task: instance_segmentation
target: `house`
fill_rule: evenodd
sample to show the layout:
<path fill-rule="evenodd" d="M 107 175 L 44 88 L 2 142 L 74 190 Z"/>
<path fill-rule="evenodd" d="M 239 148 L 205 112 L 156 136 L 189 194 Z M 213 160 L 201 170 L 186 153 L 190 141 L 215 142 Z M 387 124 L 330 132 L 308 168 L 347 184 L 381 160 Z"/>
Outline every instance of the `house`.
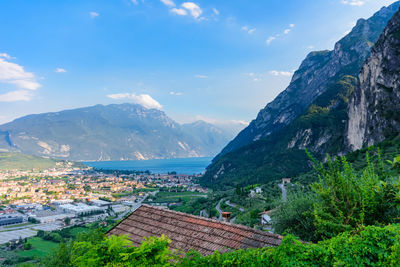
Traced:
<path fill-rule="evenodd" d="M 199 252 L 204 255 L 210 255 L 215 251 L 226 252 L 239 249 L 271 247 L 277 246 L 281 244 L 282 236 L 266 232 L 248 227 L 192 215 L 142 204 L 126 218 L 108 232 L 107 235 L 120 235 L 127 234 L 135 246 L 139 246 L 145 237 L 166 235 L 171 241 L 170 248 L 175 249 L 182 250 L 186 252 L 192 249 Z"/>
<path fill-rule="evenodd" d="M 271 219 L 270 214 L 271 216 L 271 211 L 263 211 L 265 212 L 261 212 L 260 215 L 261 224 L 264 225 L 270 225 L 271 223 Z"/>

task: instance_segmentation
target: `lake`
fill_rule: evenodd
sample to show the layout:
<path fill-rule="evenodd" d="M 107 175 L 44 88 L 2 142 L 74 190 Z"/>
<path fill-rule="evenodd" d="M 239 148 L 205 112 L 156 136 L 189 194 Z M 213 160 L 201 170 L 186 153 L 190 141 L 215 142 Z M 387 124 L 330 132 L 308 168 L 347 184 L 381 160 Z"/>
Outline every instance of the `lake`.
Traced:
<path fill-rule="evenodd" d="M 210 157 L 200 157 L 196 158 L 189 158 L 167 159 L 138 160 L 124 161 L 108 161 L 86 162 L 82 162 L 91 167 L 99 169 L 124 170 L 131 170 L 144 171 L 148 170 L 152 173 L 166 173 L 175 171 L 179 174 L 199 174 L 204 172 L 206 168 L 211 162 L 212 158 Z"/>

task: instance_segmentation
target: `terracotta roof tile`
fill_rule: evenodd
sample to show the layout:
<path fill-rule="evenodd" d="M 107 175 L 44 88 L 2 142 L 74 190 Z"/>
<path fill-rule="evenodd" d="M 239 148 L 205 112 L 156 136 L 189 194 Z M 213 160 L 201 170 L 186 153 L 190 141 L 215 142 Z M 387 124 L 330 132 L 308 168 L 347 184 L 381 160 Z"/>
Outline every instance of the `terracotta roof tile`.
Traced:
<path fill-rule="evenodd" d="M 257 247 L 276 246 L 281 243 L 282 236 L 269 233 L 244 226 L 219 221 L 196 216 L 155 207 L 147 205 L 142 205 L 134 211 L 129 216 L 108 232 L 108 235 L 117 235 L 128 234 L 130 238 L 135 246 L 139 246 L 145 237 L 167 235 L 171 240 L 171 248 L 182 250 L 186 252 L 192 249 L 198 251 L 204 255 L 210 254 L 217 250 L 221 252 L 225 252 L 236 249 L 243 248 L 243 249 Z"/>

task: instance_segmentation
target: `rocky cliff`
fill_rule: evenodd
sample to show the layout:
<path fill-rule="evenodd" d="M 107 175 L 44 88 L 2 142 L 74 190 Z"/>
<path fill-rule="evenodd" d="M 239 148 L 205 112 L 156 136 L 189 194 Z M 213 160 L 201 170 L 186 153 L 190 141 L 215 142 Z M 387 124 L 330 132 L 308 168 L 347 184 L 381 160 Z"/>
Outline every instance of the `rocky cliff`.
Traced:
<path fill-rule="evenodd" d="M 220 155 L 226 154 L 252 142 L 262 139 L 290 124 L 296 118 L 302 114 L 317 97 L 326 91 L 329 86 L 345 74 L 355 76 L 357 75 L 363 63 L 369 55 L 371 48 L 378 39 L 380 34 L 390 19 L 400 6 L 400 2 L 396 2 L 388 7 L 384 7 L 370 18 L 366 20 L 360 19 L 350 33 L 335 44 L 334 50 L 328 51 L 312 52 L 307 56 L 293 76 L 290 85 L 275 99 L 259 112 L 257 118 L 224 148 Z"/>
<path fill-rule="evenodd" d="M 365 146 L 370 146 L 382 141 L 389 137 L 396 135 L 400 132 L 400 14 L 398 11 L 389 22 L 383 33 L 372 50 L 371 55 L 363 67 L 359 75 L 360 84 L 356 89 L 350 101 L 349 108 L 349 118 L 347 126 L 346 138 L 350 149 L 355 150 L 359 149 Z"/>

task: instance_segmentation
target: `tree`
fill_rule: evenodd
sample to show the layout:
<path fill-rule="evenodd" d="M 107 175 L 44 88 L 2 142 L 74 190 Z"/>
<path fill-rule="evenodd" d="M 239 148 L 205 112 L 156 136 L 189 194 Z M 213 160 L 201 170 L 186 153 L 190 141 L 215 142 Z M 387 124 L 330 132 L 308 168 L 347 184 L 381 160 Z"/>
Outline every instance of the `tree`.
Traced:
<path fill-rule="evenodd" d="M 366 225 L 385 224 L 394 222 L 399 218 L 400 196 L 399 198 L 400 186 L 399 181 L 393 182 L 387 180 L 388 175 L 384 173 L 384 168 L 380 167 L 381 161 L 380 156 L 377 164 L 372 163 L 367 153 L 367 166 L 360 172 L 355 171 L 351 164 L 344 157 L 332 159 L 328 156 L 326 166 L 321 163 L 316 163 L 315 168 L 319 174 L 319 182 L 313 184 L 312 188 L 318 200 L 314 203 L 314 223 L 317 231 L 317 235 L 321 238 L 328 238 L 333 237 L 342 232 L 348 231 Z"/>
<path fill-rule="evenodd" d="M 71 219 L 70 217 L 66 217 L 64 220 L 65 225 L 70 225 Z"/>
<path fill-rule="evenodd" d="M 271 215 L 273 224 L 273 228 L 276 233 L 283 234 L 292 234 L 298 237 L 302 240 L 307 241 L 315 241 L 315 231 L 313 211 L 314 210 L 313 206 L 316 201 L 315 195 L 311 193 L 296 192 L 288 195 L 286 202 L 282 202 L 275 210 L 273 210 Z"/>

